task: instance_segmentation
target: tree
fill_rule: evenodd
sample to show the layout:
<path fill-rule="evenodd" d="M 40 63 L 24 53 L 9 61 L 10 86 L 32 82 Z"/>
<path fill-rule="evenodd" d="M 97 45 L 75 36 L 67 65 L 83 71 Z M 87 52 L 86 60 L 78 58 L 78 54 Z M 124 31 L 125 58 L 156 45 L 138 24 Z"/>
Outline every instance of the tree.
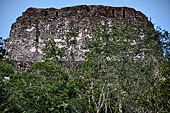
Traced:
<path fill-rule="evenodd" d="M 154 75 L 157 79 L 154 86 L 151 87 L 144 92 L 140 94 L 140 96 L 138 98 L 138 102 L 140 106 L 142 106 L 143 111 L 141 112 L 155 112 L 168 113 L 170 108 L 169 102 L 170 100 L 170 75 L 169 77 L 170 73 L 170 62 L 168 61 L 163 61 L 161 64 L 160 71 L 161 72 L 157 73 Z"/>
<path fill-rule="evenodd" d="M 10 78 L 10 76 L 12 76 L 14 72 L 12 65 L 7 63 L 8 62 L 2 61 L 0 61 L 0 111 L 1 111 L 5 108 L 8 103 L 7 99 L 8 101 L 8 92 L 7 83 L 9 82 Z"/>
<path fill-rule="evenodd" d="M 162 46 L 164 50 L 164 54 L 167 60 L 169 60 L 170 58 L 170 33 L 167 32 L 169 31 L 163 30 L 162 31 L 160 27 L 158 30 L 157 30 L 161 39 Z"/>
<path fill-rule="evenodd" d="M 154 79 L 153 74 L 159 70 L 160 61 L 163 59 L 162 55 L 162 51 L 159 39 L 159 34 L 148 24 L 143 24 L 143 25 L 132 28 L 119 29 L 114 26 L 110 27 L 103 25 L 99 25 L 93 38 L 86 40 L 86 48 L 90 48 L 86 53 L 85 61 L 83 61 L 77 65 L 69 65 L 66 70 L 72 78 L 76 85 L 76 89 L 78 90 L 77 95 L 79 95 L 79 99 L 81 102 L 79 105 L 74 107 L 78 109 L 80 106 L 83 106 L 80 111 L 93 112 L 121 112 L 140 112 L 142 108 L 137 104 L 137 97 L 146 90 L 150 87 L 154 85 Z M 59 56 L 60 51 L 55 52 L 58 49 L 53 49 L 53 47 L 56 48 L 55 43 L 51 43 L 54 45 L 49 46 L 48 51 L 52 50 L 49 54 L 55 57 L 51 59 L 59 59 L 56 61 L 63 61 L 63 56 Z M 68 58 L 71 64 L 76 64 L 74 57 L 71 57 L 71 54 L 65 53 L 65 51 L 61 51 L 64 53 L 61 55 L 70 55 L 66 57 Z M 67 37 L 66 46 L 70 40 Z M 65 47 L 57 48 L 60 50 L 65 49 Z M 72 56 L 75 56 L 74 51 Z M 71 46 L 76 47 L 73 45 L 77 43 L 75 43 Z M 56 54 L 51 54 L 53 52 Z"/>
<path fill-rule="evenodd" d="M 149 32 L 148 31 L 149 26 L 140 27 L 136 29 L 130 28 L 123 29 L 119 29 L 113 26 L 111 31 L 109 31 L 107 26 L 100 25 L 97 29 L 96 33 L 92 39 L 88 43 L 88 48 L 90 48 L 90 51 L 86 53 L 87 57 L 85 61 L 78 72 L 77 77 L 79 82 L 78 84 L 84 83 L 84 91 L 81 91 L 82 93 L 80 97 L 86 99 L 81 101 L 85 102 L 83 103 L 88 103 L 90 108 L 86 107 L 86 110 L 91 109 L 97 113 L 102 112 L 133 112 L 135 111 L 139 113 L 140 109 L 136 102 L 138 96 L 145 90 L 153 85 L 154 85 L 154 79 L 153 75 L 156 69 L 155 64 L 159 63 L 161 50 L 157 48 L 160 47 L 157 35 L 153 30 L 150 34 L 151 28 Z M 79 87 L 82 88 L 82 85 Z"/>
<path fill-rule="evenodd" d="M 4 44 L 5 46 L 3 38 L 1 36 L 0 38 L 0 59 L 2 59 L 5 54 L 5 53 Z"/>
<path fill-rule="evenodd" d="M 6 112 L 14 112 L 21 113 L 25 112 L 29 113 L 34 112 L 46 112 L 63 113 L 76 112 L 71 102 L 76 96 L 74 87 L 72 87 L 72 81 L 69 81 L 67 73 L 63 72 L 61 69 L 56 66 L 54 62 L 50 61 L 46 61 L 48 62 L 38 62 L 34 64 L 28 72 L 17 72 L 9 76 L 10 80 L 6 81 L 8 82 L 2 81 L 2 83 L 5 83 L 7 91 L 8 98 L 7 99 L 7 103 L 5 106 L 5 108 L 1 109 L 1 111 Z"/>
<path fill-rule="evenodd" d="M 97 25 L 96 32 L 93 37 L 86 40 L 84 40 L 84 50 L 77 47 L 78 43 L 76 33 L 72 32 L 67 32 L 65 40 L 63 37 L 62 42 L 56 42 L 52 39 L 47 41 L 44 53 L 43 62 L 37 62 L 26 72 L 16 72 L 12 71 L 10 72 L 2 70 L 0 74 L 1 76 L 1 86 L 6 95 L 5 98 L 0 98 L 3 100 L 0 107 L 1 111 L 6 112 L 58 112 L 65 113 L 70 112 L 85 113 L 111 113 L 116 112 L 114 113 L 153 112 L 167 112 L 169 106 L 167 104 L 169 97 L 169 66 L 167 62 L 160 64 L 165 59 L 161 56 L 163 55 L 159 38 L 160 33 L 155 31 L 149 24 L 143 24 L 139 26 L 121 29 L 114 26 L 101 25 Z M 84 59 L 78 62 L 77 58 L 81 59 L 82 55 Z M 55 46 L 60 44 L 59 43 L 63 43 L 63 46 Z M 155 99 L 159 99 L 157 103 Z M 84 54 L 79 56 L 80 53 Z"/>

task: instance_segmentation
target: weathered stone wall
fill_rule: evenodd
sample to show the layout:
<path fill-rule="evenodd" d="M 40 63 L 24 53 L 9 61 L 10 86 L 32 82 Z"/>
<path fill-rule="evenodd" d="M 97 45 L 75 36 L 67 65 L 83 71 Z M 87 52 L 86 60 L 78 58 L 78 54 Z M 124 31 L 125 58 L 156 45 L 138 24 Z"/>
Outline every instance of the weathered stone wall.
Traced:
<path fill-rule="evenodd" d="M 10 33 L 10 38 L 6 41 L 7 58 L 17 61 L 26 61 L 31 62 L 40 61 L 42 57 L 42 52 L 45 45 L 45 41 L 52 38 L 56 41 L 59 47 L 64 46 L 65 41 L 67 32 L 74 32 L 78 34 L 76 38 L 77 40 L 77 47 L 83 51 L 83 43 L 85 39 L 92 37 L 95 32 L 96 26 L 98 24 L 104 24 L 110 27 L 114 24 L 119 27 L 124 27 L 133 25 L 134 26 L 143 23 L 149 22 L 146 16 L 140 12 L 128 7 L 118 7 L 96 6 L 91 6 L 81 5 L 83 6 L 67 7 L 59 9 L 51 8 L 44 9 L 36 8 L 28 8 L 22 15 L 22 16 L 17 18 L 16 22 L 12 25 Z M 76 60 L 81 60 L 83 56 L 80 52 Z M 69 51 L 72 48 L 68 48 Z"/>

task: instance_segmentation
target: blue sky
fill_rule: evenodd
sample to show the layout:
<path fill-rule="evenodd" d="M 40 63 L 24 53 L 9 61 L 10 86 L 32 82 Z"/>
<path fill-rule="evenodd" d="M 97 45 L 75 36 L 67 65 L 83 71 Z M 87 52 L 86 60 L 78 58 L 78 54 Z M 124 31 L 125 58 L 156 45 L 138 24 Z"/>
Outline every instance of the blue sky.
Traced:
<path fill-rule="evenodd" d="M 134 8 L 139 11 L 143 12 L 148 18 L 151 18 L 151 20 L 155 25 L 156 26 L 161 26 L 161 28 L 166 30 L 170 32 L 170 0 L 0 0 L 0 36 L 4 38 L 4 39 L 8 37 L 9 37 L 9 33 L 11 28 L 12 23 L 14 23 L 17 17 L 21 16 L 22 14 L 27 8 L 31 7 L 42 8 L 46 8 L 53 7 L 58 9 L 64 7 L 68 6 L 83 5 L 103 5 L 116 7 L 125 6 Z"/>

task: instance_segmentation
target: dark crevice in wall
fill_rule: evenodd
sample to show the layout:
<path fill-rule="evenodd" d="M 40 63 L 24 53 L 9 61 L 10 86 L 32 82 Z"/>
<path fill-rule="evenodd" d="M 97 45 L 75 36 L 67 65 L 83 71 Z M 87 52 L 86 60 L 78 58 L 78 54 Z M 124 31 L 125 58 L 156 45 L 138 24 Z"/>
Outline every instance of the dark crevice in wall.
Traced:
<path fill-rule="evenodd" d="M 115 17 L 115 13 L 114 9 L 112 9 L 112 13 L 113 17 Z"/>
<path fill-rule="evenodd" d="M 124 19 L 126 14 L 124 13 L 126 13 L 124 9 L 123 12 L 123 17 Z"/>
<path fill-rule="evenodd" d="M 40 31 L 39 33 L 38 23 L 36 23 L 36 40 L 35 38 L 36 43 L 39 43 L 39 39 Z"/>
<path fill-rule="evenodd" d="M 36 46 L 35 44 L 36 50 L 37 55 L 38 54 L 38 50 L 39 38 L 40 34 L 39 27 L 38 28 L 39 21 L 37 19 L 36 24 L 36 40 L 35 38 Z M 36 54 L 35 53 L 35 55 L 36 55 Z"/>
<path fill-rule="evenodd" d="M 56 16 L 58 16 L 58 10 L 56 13 Z"/>
<path fill-rule="evenodd" d="M 48 14 L 48 12 L 46 10 L 44 13 L 44 16 L 47 16 Z"/>

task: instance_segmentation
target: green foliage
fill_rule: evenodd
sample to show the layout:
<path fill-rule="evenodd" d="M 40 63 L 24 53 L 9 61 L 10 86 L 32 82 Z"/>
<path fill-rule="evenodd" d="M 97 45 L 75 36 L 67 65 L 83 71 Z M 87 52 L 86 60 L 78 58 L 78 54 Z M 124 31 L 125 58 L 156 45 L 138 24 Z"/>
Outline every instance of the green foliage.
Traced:
<path fill-rule="evenodd" d="M 8 90 L 6 85 L 10 79 L 11 75 L 12 76 L 14 72 L 12 65 L 11 65 L 4 61 L 0 61 L 0 112 L 2 108 L 3 109 L 7 104 L 8 95 L 7 92 Z"/>
<path fill-rule="evenodd" d="M 87 57 L 86 60 L 78 70 L 77 76 L 78 80 L 77 79 L 77 84 L 81 84 L 79 90 L 83 87 L 84 91 L 80 94 L 82 98 L 83 103 L 86 103 L 90 106 L 85 109 L 97 112 L 105 112 L 103 111 L 112 112 L 133 112 L 139 110 L 136 101 L 137 97 L 146 89 L 150 87 L 154 84 L 154 78 L 152 75 L 154 72 L 154 67 L 156 62 L 153 59 L 155 54 L 151 48 L 149 43 L 142 39 L 136 34 L 138 30 L 132 29 L 118 29 L 113 26 L 112 31 L 108 32 L 107 27 L 105 26 L 99 26 L 96 33 L 92 39 L 88 42 L 89 44 L 90 51 L 86 53 Z M 137 45 L 132 45 L 134 39 L 136 41 Z M 141 50 L 141 48 L 145 43 L 145 50 Z M 141 55 L 141 52 L 145 52 L 146 54 Z M 140 57 L 136 58 L 137 55 L 140 55 Z M 130 36 L 137 36 L 135 38 Z M 139 43 L 142 46 L 138 46 Z M 156 40 L 154 39 L 149 41 Z"/>
<path fill-rule="evenodd" d="M 2 110 L 5 112 L 15 112 L 20 113 L 25 112 L 29 113 L 34 112 L 39 112 L 41 113 L 46 112 L 65 113 L 70 112 L 74 112 L 74 108 L 70 106 L 72 105 L 71 100 L 76 96 L 74 92 L 74 87 L 71 87 L 72 85 L 71 81 L 68 80 L 68 75 L 65 73 L 60 69 L 51 61 L 48 62 L 39 62 L 33 65 L 31 69 L 35 71 L 33 72 L 17 72 L 11 76 L 9 81 L 5 83 L 7 90 L 8 88 L 8 101 L 6 107 Z"/>
<path fill-rule="evenodd" d="M 75 44 L 76 46 L 77 42 L 76 38 L 77 34 L 73 32 L 68 32 L 66 35 L 65 43 L 63 42 L 64 43 L 59 42 L 63 45 L 62 47 L 56 46 L 56 42 L 53 39 L 51 40 L 46 41 L 46 46 L 44 50 L 45 56 L 44 54 L 43 58 L 45 61 L 50 60 L 54 61 L 57 64 L 61 66 L 60 64 L 64 63 L 62 62 L 64 61 L 68 61 L 70 62 L 71 60 L 75 60 L 75 50 L 73 55 L 73 49 L 75 49 Z M 73 48 L 69 51 L 68 52 L 68 48 Z"/>
<path fill-rule="evenodd" d="M 47 61 L 45 62 L 37 62 L 32 65 L 31 70 L 37 72 L 42 75 L 46 77 L 52 77 L 59 74 L 61 78 L 63 76 L 64 78 L 65 73 L 58 67 L 56 65 L 53 61 Z"/>
<path fill-rule="evenodd" d="M 158 74 L 154 75 L 158 77 L 156 84 L 152 87 L 151 87 L 143 93 L 138 97 L 138 103 L 142 106 L 142 110 L 144 110 L 141 112 L 146 112 L 150 111 L 162 113 L 169 113 L 170 107 L 169 103 L 170 97 L 170 75 L 169 77 L 170 73 L 170 62 L 164 61 L 162 64 L 162 65 L 160 69 L 160 73 L 156 73 Z"/>
<path fill-rule="evenodd" d="M 167 60 L 170 60 L 170 33 L 168 31 L 162 30 L 160 29 L 162 28 L 158 28 L 158 30 L 157 30 L 159 34 L 161 42 L 164 52 L 164 54 Z"/>
<path fill-rule="evenodd" d="M 5 46 L 4 41 L 2 38 L 3 37 L 0 37 L 0 60 L 3 59 L 4 54 L 5 56 L 5 54 L 4 44 Z"/>
<path fill-rule="evenodd" d="M 13 74 L 14 71 L 12 65 L 7 63 L 6 61 L 0 61 L 0 74 L 1 76 L 0 77 L 4 78 L 2 77 L 8 77 L 12 74 Z"/>
<path fill-rule="evenodd" d="M 84 41 L 86 48 L 90 49 L 85 53 L 86 56 L 84 61 L 77 62 L 76 59 L 78 50 L 76 46 L 78 44 L 76 39 L 77 34 L 73 32 L 67 32 L 65 42 L 62 42 L 64 46 L 59 47 L 54 40 L 50 40 L 46 41 L 46 46 L 44 50 L 44 62 L 35 62 L 27 72 L 14 72 L 11 65 L 4 62 L 5 61 L 0 62 L 1 88 L 2 93 L 0 99 L 2 100 L 0 104 L 0 111 L 5 113 L 14 112 L 18 113 L 22 112 L 31 113 L 29 112 L 38 113 L 36 112 L 45 113 L 96 113 L 94 112 L 101 113 L 125 113 L 148 112 L 162 112 L 166 113 L 169 109 L 168 101 L 170 96 L 169 89 L 169 62 L 163 62 L 160 68 L 160 61 L 162 61 L 162 52 L 158 37 L 159 33 L 155 32 L 149 25 L 138 26 L 135 28 L 127 28 L 121 29 L 114 27 L 116 26 L 109 27 L 105 25 L 98 25 L 94 37 Z M 71 48 L 69 52 L 67 48 Z"/>

